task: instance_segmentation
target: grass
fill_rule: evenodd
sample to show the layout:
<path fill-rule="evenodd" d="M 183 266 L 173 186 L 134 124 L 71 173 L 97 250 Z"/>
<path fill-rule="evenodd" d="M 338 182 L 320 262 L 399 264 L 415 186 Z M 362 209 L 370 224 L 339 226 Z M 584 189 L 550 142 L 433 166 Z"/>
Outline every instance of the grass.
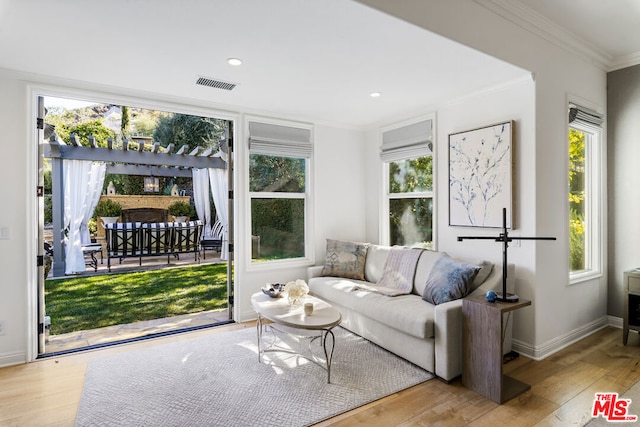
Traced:
<path fill-rule="evenodd" d="M 52 335 L 148 320 L 217 309 L 227 308 L 227 264 L 211 264 L 190 267 L 84 277 L 54 279 L 46 280 L 45 289 L 46 314 L 51 317 L 51 327 L 50 331 Z"/>

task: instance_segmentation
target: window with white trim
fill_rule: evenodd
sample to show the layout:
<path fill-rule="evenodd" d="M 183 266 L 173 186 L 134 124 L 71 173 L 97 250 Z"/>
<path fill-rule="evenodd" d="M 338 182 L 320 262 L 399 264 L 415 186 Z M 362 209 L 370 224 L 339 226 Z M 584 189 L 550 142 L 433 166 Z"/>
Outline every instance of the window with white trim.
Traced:
<path fill-rule="evenodd" d="M 432 118 L 389 130 L 382 133 L 381 159 L 383 163 L 385 197 L 383 211 L 382 242 L 392 245 L 417 245 L 433 249 L 433 214 L 434 210 Z"/>
<path fill-rule="evenodd" d="M 602 275 L 603 239 L 602 235 L 603 203 L 602 165 L 604 161 L 601 124 L 604 120 L 600 115 L 584 108 L 571 104 L 569 110 L 568 147 L 569 161 L 568 201 L 569 205 L 569 244 L 570 282 L 577 282 Z"/>
<path fill-rule="evenodd" d="M 251 233 L 252 243 L 251 258 L 252 262 L 299 259 L 307 258 L 309 253 L 308 213 L 309 209 L 309 171 L 312 152 L 311 129 L 256 122 L 249 122 L 249 192 L 251 211 Z"/>

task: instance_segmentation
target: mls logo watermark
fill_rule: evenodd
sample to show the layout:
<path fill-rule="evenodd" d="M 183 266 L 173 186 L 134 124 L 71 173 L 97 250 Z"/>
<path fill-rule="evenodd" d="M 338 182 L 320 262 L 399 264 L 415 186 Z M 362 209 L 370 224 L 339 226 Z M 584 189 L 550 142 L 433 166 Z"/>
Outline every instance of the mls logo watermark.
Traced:
<path fill-rule="evenodd" d="M 592 417 L 596 418 L 601 415 L 609 422 L 634 422 L 638 419 L 637 415 L 632 415 L 628 413 L 631 402 L 631 399 L 623 399 L 618 397 L 618 393 L 597 393 L 596 392 L 592 410 Z"/>

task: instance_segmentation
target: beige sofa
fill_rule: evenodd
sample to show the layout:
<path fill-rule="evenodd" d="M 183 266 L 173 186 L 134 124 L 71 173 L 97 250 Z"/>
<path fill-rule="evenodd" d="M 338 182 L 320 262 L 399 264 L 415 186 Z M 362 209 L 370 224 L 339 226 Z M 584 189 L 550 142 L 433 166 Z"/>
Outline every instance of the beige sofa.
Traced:
<path fill-rule="evenodd" d="M 387 259 L 391 251 L 391 247 L 368 244 L 366 248 L 366 255 L 364 259 L 364 280 L 326 275 L 328 269 L 324 266 L 308 267 L 308 282 L 311 294 L 331 303 L 342 313 L 343 321 L 340 325 L 436 375 L 448 382 L 462 373 L 461 343 L 462 315 L 462 299 L 435 304 L 423 300 L 426 284 L 436 263 L 443 253 L 423 249 L 416 263 L 412 289 L 408 294 L 393 296 L 385 295 L 372 290 L 382 277 Z M 502 269 L 487 261 L 460 260 L 482 267 L 473 280 L 472 293 L 484 295 L 489 289 L 502 290 Z M 513 266 L 510 264 L 508 277 L 513 278 Z M 512 282 L 507 289 L 512 291 Z"/>

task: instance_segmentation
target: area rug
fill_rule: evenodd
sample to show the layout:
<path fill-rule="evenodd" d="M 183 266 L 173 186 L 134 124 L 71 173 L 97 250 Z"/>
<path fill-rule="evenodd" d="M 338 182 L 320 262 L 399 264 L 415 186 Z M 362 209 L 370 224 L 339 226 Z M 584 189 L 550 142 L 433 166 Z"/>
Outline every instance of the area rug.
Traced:
<path fill-rule="evenodd" d="M 327 373 L 319 366 L 299 356 L 278 352 L 265 353 L 262 364 L 258 362 L 256 329 L 248 328 L 134 351 L 92 360 L 89 364 L 75 426 L 303 426 L 310 425 L 428 380 L 433 377 L 430 373 L 341 328 L 335 327 L 336 343 L 331 372 L 331 384 L 327 384 Z M 308 354 L 309 341 L 286 337 L 280 344 Z M 311 347 L 314 352 L 321 349 L 315 340 Z"/>

